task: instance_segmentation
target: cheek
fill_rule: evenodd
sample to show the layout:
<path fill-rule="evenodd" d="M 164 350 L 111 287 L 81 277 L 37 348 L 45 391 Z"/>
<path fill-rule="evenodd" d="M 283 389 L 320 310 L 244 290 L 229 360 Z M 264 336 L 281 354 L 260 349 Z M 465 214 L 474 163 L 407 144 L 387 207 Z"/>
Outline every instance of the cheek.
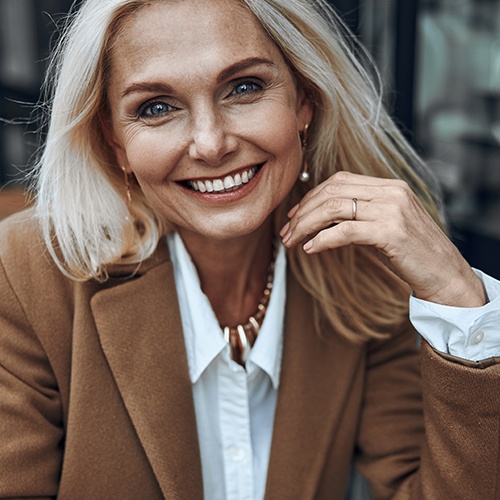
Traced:
<path fill-rule="evenodd" d="M 160 181 L 174 168 L 175 162 L 175 149 L 169 142 L 165 140 L 165 134 L 151 133 L 143 133 L 135 135 L 127 141 L 125 149 L 128 162 L 130 167 L 138 179 L 148 183 L 152 183 Z"/>
<path fill-rule="evenodd" d="M 268 103 L 268 105 L 263 107 L 256 113 L 245 120 L 244 127 L 239 126 L 241 130 L 246 130 L 247 137 L 254 138 L 261 148 L 270 152 L 278 159 L 288 156 L 300 159 L 301 147 L 297 117 L 295 110 L 283 103 L 277 104 Z"/>
<path fill-rule="evenodd" d="M 276 121 L 270 128 L 267 136 L 267 140 L 270 149 L 274 154 L 276 160 L 283 169 L 282 175 L 288 177 L 293 177 L 297 175 L 300 169 L 302 157 L 302 149 L 295 115 L 290 115 L 280 122 Z"/>

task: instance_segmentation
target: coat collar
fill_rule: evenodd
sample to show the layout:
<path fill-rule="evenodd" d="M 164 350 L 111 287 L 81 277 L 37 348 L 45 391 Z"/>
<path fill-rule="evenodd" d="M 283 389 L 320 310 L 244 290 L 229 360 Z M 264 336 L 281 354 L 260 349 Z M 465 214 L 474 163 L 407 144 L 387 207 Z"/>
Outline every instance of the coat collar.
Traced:
<path fill-rule="evenodd" d="M 192 393 L 172 267 L 165 242 L 162 241 L 156 254 L 141 265 L 133 276 L 134 266 L 121 266 L 113 268 L 112 277 L 106 287 L 95 294 L 90 301 L 101 344 L 134 427 L 147 455 L 165 498 L 203 498 L 203 492 L 200 458 Z"/>
<path fill-rule="evenodd" d="M 173 271 L 166 243 L 162 241 L 155 255 L 136 268 L 132 266 L 118 266 L 112 269 L 110 283 L 93 296 L 91 305 L 102 347 L 135 428 L 166 498 L 203 498 L 203 492 L 200 457 L 192 392 Z M 314 330 L 312 322 L 312 299 L 288 272 L 287 283 L 287 297 L 283 360 L 266 489 L 266 498 L 313 498 L 332 437 L 336 431 L 352 375 L 359 360 L 360 348 L 345 343 L 332 332 L 324 331 L 323 340 Z"/>

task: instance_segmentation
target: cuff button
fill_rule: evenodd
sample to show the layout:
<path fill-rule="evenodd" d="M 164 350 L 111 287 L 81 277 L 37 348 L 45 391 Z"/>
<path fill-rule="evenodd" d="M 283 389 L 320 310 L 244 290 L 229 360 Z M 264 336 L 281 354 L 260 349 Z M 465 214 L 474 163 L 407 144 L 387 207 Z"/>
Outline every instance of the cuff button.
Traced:
<path fill-rule="evenodd" d="M 477 330 L 471 337 L 471 344 L 475 344 L 476 345 L 481 343 L 481 342 L 484 338 L 484 332 L 481 330 Z"/>

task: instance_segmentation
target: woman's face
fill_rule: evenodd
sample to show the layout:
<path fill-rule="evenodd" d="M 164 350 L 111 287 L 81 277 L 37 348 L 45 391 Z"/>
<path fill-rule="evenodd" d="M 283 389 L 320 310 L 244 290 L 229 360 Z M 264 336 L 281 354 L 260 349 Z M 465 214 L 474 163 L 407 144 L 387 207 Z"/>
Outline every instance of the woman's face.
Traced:
<path fill-rule="evenodd" d="M 155 3 L 142 8 L 126 20 L 111 55 L 111 76 L 108 91 L 112 122 L 112 142 L 119 164 L 134 174 L 150 204 L 161 214 L 180 228 L 211 238 L 222 239 L 249 234 L 259 228 L 290 191 L 300 171 L 301 149 L 299 134 L 310 121 L 312 114 L 310 106 L 296 87 L 293 77 L 280 51 L 266 34 L 256 19 L 234 0 L 182 0 Z"/>

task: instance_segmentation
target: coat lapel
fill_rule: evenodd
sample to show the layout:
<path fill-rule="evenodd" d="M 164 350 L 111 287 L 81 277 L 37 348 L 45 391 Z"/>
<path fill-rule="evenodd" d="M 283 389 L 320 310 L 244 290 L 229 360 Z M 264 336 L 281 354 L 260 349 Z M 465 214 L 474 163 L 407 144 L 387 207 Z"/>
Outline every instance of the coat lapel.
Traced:
<path fill-rule="evenodd" d="M 338 426 L 345 399 L 348 395 L 353 374 L 360 360 L 361 348 L 347 343 L 330 331 L 323 331 L 323 341 L 314 329 L 312 299 L 288 272 L 287 301 L 283 360 L 272 442 L 266 490 L 266 499 L 287 498 L 314 498 L 325 460 Z"/>
<path fill-rule="evenodd" d="M 110 286 L 96 293 L 92 299 L 91 305 L 103 351 L 108 361 L 125 405 L 165 497 L 170 498 L 203 498 L 201 467 L 193 400 L 173 272 L 166 247 L 162 247 L 159 253 L 161 258 L 142 266 L 139 274 L 114 286 Z"/>
<path fill-rule="evenodd" d="M 160 249 L 155 260 L 142 265 L 137 276 L 99 291 L 92 298 L 91 304 L 101 344 L 131 419 L 166 498 L 203 498 L 202 476 L 193 400 L 172 265 L 168 258 L 168 251 L 165 247 Z M 312 316 L 312 299 L 288 272 L 287 301 L 283 360 L 266 489 L 266 498 L 313 498 L 327 453 L 334 436 L 354 371 L 360 359 L 361 349 L 342 341 L 331 332 L 325 331 L 324 336 L 328 341 L 322 340 L 314 330 Z"/>

